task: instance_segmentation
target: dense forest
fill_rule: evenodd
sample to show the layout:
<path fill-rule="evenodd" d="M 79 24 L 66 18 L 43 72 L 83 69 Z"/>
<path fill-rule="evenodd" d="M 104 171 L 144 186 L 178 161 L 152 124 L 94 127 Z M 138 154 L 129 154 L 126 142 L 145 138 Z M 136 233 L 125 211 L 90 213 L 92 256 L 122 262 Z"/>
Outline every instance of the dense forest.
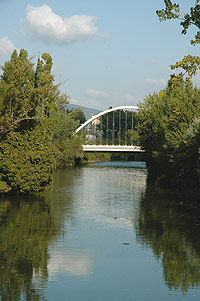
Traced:
<path fill-rule="evenodd" d="M 52 65 L 52 57 L 48 54 L 44 53 L 35 65 L 29 57 L 27 51 L 22 49 L 18 54 L 16 50 L 12 53 L 10 61 L 7 61 L 2 68 L 2 74 L 0 80 L 0 192 L 17 191 L 24 192 L 43 191 L 48 189 L 52 184 L 52 176 L 53 172 L 57 166 L 63 166 L 67 164 L 73 164 L 76 158 L 82 158 L 82 143 L 81 138 L 72 135 L 79 124 L 84 118 L 83 112 L 78 109 L 71 111 L 65 109 L 68 102 L 68 96 L 60 94 L 59 85 L 54 84 L 54 78 L 51 73 Z"/>

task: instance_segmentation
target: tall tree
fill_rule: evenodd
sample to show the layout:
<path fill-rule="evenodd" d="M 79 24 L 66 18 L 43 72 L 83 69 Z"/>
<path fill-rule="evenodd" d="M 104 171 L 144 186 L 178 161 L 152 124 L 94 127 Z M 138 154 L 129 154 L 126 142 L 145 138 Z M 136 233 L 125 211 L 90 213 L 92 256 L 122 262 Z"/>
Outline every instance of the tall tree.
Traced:
<path fill-rule="evenodd" d="M 3 73 L 0 80 L 0 140 L 13 129 L 30 127 L 45 117 L 50 111 L 52 106 L 55 106 L 53 99 L 57 86 L 53 84 L 53 76 L 51 75 L 52 61 L 50 55 L 44 53 L 41 60 L 38 62 L 37 71 L 35 74 L 34 65 L 28 57 L 27 51 L 22 49 L 18 55 L 16 50 L 12 53 L 10 61 L 6 62 L 4 66 L 2 67 Z"/>
<path fill-rule="evenodd" d="M 51 187 L 52 181 L 52 173 L 58 164 L 65 164 L 74 162 L 75 158 L 79 156 L 82 150 L 80 138 L 73 138 L 73 133 L 78 125 L 78 116 L 82 113 L 77 111 L 77 114 L 67 113 L 64 109 L 67 103 L 68 97 L 65 95 L 61 95 L 57 85 L 54 84 L 54 78 L 51 73 L 52 65 L 52 57 L 48 54 L 44 53 L 38 61 L 36 69 L 28 55 L 27 51 L 21 49 L 18 55 L 16 49 L 13 53 L 10 60 L 2 67 L 3 73 L 0 79 L 0 181 L 0 192 L 6 192 L 10 190 L 16 190 L 21 192 L 42 191 Z"/>
<path fill-rule="evenodd" d="M 200 104 L 200 92 L 197 88 L 193 88 L 190 81 L 179 81 L 174 88 L 171 78 L 166 89 L 148 96 L 145 100 L 144 104 L 140 104 L 139 122 L 140 142 L 146 152 L 146 158 L 148 166 L 149 174 L 154 177 L 157 182 L 162 180 L 166 183 L 177 184 L 183 185 L 186 180 L 195 186 L 200 179 L 198 175 L 199 153 L 200 143 L 198 138 L 199 136 Z"/>

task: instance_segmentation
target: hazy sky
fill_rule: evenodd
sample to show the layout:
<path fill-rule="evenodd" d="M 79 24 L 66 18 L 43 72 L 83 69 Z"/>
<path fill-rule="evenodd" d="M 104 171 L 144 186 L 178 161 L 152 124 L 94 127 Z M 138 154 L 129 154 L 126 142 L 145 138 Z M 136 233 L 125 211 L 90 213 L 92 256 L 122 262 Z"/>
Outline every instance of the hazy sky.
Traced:
<path fill-rule="evenodd" d="M 189 44 L 192 34 L 191 29 L 188 35 L 184 36 L 180 34 L 181 28 L 176 20 L 160 23 L 155 10 L 163 7 L 163 0 L 48 0 L 44 1 L 40 0 L 0 0 L 0 64 L 2 65 L 9 57 L 14 48 L 27 50 L 29 54 L 37 59 L 38 53 L 48 52 L 52 56 L 54 65 L 53 70 L 56 82 L 65 82 L 61 87 L 61 91 L 70 96 L 70 102 L 81 105 L 101 109 L 105 109 L 111 106 L 128 105 L 135 105 L 143 100 L 146 95 L 164 88 L 171 72 L 169 66 L 189 53 L 198 55 L 200 49 L 199 46 L 194 47 Z M 191 6 L 195 1 L 180 0 L 179 2 L 184 4 L 188 2 Z M 198 84 L 198 78 L 194 81 Z"/>

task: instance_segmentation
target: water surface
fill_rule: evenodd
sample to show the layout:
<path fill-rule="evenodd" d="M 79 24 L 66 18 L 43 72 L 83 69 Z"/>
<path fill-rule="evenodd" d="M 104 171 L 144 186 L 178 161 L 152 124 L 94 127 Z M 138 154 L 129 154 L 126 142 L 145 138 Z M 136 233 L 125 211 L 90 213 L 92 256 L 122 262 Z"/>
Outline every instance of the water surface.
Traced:
<path fill-rule="evenodd" d="M 110 162 L 89 164 L 82 167 L 72 167 L 56 171 L 53 190 L 43 196 L 25 197 L 1 197 L 0 208 L 0 294 L 2 300 L 100 300 L 200 300 L 200 208 L 197 195 L 158 190 L 147 185 L 147 174 L 144 162 Z"/>

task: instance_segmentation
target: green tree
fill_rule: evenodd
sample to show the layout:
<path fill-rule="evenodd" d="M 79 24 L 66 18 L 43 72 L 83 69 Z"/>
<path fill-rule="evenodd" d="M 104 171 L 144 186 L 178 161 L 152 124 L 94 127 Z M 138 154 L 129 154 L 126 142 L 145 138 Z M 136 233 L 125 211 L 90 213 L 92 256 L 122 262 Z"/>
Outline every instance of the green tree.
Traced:
<path fill-rule="evenodd" d="M 184 181 L 189 181 L 195 185 L 198 180 L 198 169 L 200 141 L 197 138 L 199 134 L 198 129 L 193 125 L 195 118 L 200 118 L 200 91 L 196 88 L 194 89 L 189 81 L 180 81 L 174 88 L 172 83 L 173 79 L 171 79 L 166 89 L 157 93 L 150 95 L 146 98 L 144 104 L 139 105 L 140 111 L 138 116 L 139 120 L 140 142 L 146 153 L 146 160 L 150 176 L 156 181 L 165 181 L 169 183 L 177 185 L 178 184 L 183 185 Z M 195 135 L 190 136 L 192 129 L 194 134 Z"/>
<path fill-rule="evenodd" d="M 7 139 L 1 142 L 0 147 L 0 163 L 1 181 L 6 184 L 13 190 L 23 192 L 43 191 L 46 190 L 52 186 L 52 174 L 57 164 L 56 155 L 56 150 L 53 144 L 53 139 L 49 134 L 47 128 L 38 125 L 34 130 L 29 130 L 22 134 L 18 132 L 12 132 L 7 135 Z"/>
<path fill-rule="evenodd" d="M 57 166 L 64 166 L 69 164 L 73 164 L 78 159 L 84 158 L 83 157 L 82 143 L 84 145 L 85 137 L 78 135 L 74 135 L 75 131 L 78 127 L 81 122 L 82 116 L 82 112 L 74 110 L 69 112 L 64 109 L 61 109 L 54 113 L 53 118 L 54 119 L 52 123 L 53 127 L 52 129 L 53 135 L 53 143 L 56 149 L 57 153 Z"/>
<path fill-rule="evenodd" d="M 81 140 L 78 136 L 74 137 L 73 134 L 80 121 L 79 118 L 83 118 L 81 111 L 66 113 L 65 108 L 68 102 L 68 97 L 65 95 L 61 95 L 57 85 L 54 84 L 54 78 L 51 73 L 52 65 L 52 57 L 48 54 L 44 53 L 38 61 L 36 69 L 31 61 L 28 57 L 28 52 L 22 49 L 19 53 L 15 50 L 11 56 L 11 60 L 5 63 L 0 81 L 0 188 L 0 192 L 6 192 L 13 190 L 24 192 L 43 191 L 51 187 L 52 181 L 52 174 L 57 165 L 64 165 L 70 163 L 74 163 L 76 157 L 80 157 L 82 151 Z"/>
<path fill-rule="evenodd" d="M 196 45 L 200 43 L 200 21 L 199 17 L 200 13 L 200 7 L 199 0 L 195 0 L 195 5 L 191 7 L 189 12 L 181 13 L 180 5 L 176 3 L 174 3 L 170 0 L 164 0 L 165 5 L 165 9 L 157 10 L 156 12 L 160 20 L 161 21 L 165 21 L 171 19 L 176 19 L 180 20 L 180 24 L 182 27 L 182 34 L 187 34 L 188 30 L 191 26 L 195 27 L 197 30 L 193 40 L 190 41 L 192 45 Z M 177 77 L 173 77 L 175 82 L 181 78 L 186 74 L 187 74 L 187 78 L 190 78 L 195 75 L 200 68 L 200 57 L 196 56 L 186 55 L 181 61 L 176 63 L 173 65 L 171 65 L 171 69 L 173 70 L 177 68 L 181 68 L 184 70 Z"/>
<path fill-rule="evenodd" d="M 146 158 L 150 177 L 158 183 L 181 185 L 185 183 L 195 186 L 199 185 L 200 177 L 200 172 L 199 168 L 200 156 L 199 154 L 200 146 L 199 138 L 200 134 L 199 122 L 200 114 L 199 105 L 200 107 L 200 93 L 198 89 L 193 87 L 191 83 L 191 77 L 196 74 L 200 66 L 200 58 L 189 55 L 184 57 L 181 61 L 171 66 L 172 70 L 182 67 L 183 71 L 178 76 L 172 75 L 165 90 L 150 95 L 145 99 L 145 103 L 140 106 L 139 122 L 140 124 L 140 142 L 146 152 Z M 182 34 L 186 34 L 190 26 L 194 26 L 198 29 L 200 28 L 199 16 L 200 10 L 199 0 L 195 0 L 195 5 L 191 7 L 189 12 L 181 14 L 180 5 L 169 0 L 164 0 L 165 8 L 156 12 L 161 22 L 170 19 L 178 19 L 182 28 Z M 198 30 L 190 44 L 196 45 L 200 43 L 200 34 Z M 182 80 L 186 74 L 186 81 Z"/>
<path fill-rule="evenodd" d="M 76 127 L 78 127 L 86 121 L 86 118 L 83 111 L 79 108 L 75 108 L 77 109 L 66 110 L 69 114 L 70 112 L 71 117 L 76 121 L 78 121 L 78 126 Z"/>
<path fill-rule="evenodd" d="M 18 55 L 16 49 L 11 56 L 11 60 L 5 63 L 6 64 L 2 67 L 3 73 L 0 80 L 0 141 L 8 133 L 12 130 L 20 130 L 29 128 L 35 125 L 35 123 L 44 119 L 55 106 L 54 97 L 56 91 L 58 87 L 53 84 L 53 76 L 51 75 L 52 61 L 50 55 L 44 53 L 37 66 L 37 73 L 34 69 L 34 65 L 28 57 L 28 52 L 22 49 Z"/>
<path fill-rule="evenodd" d="M 137 130 L 129 129 L 127 132 L 128 144 L 132 144 L 137 145 L 139 142 L 139 134 Z"/>

